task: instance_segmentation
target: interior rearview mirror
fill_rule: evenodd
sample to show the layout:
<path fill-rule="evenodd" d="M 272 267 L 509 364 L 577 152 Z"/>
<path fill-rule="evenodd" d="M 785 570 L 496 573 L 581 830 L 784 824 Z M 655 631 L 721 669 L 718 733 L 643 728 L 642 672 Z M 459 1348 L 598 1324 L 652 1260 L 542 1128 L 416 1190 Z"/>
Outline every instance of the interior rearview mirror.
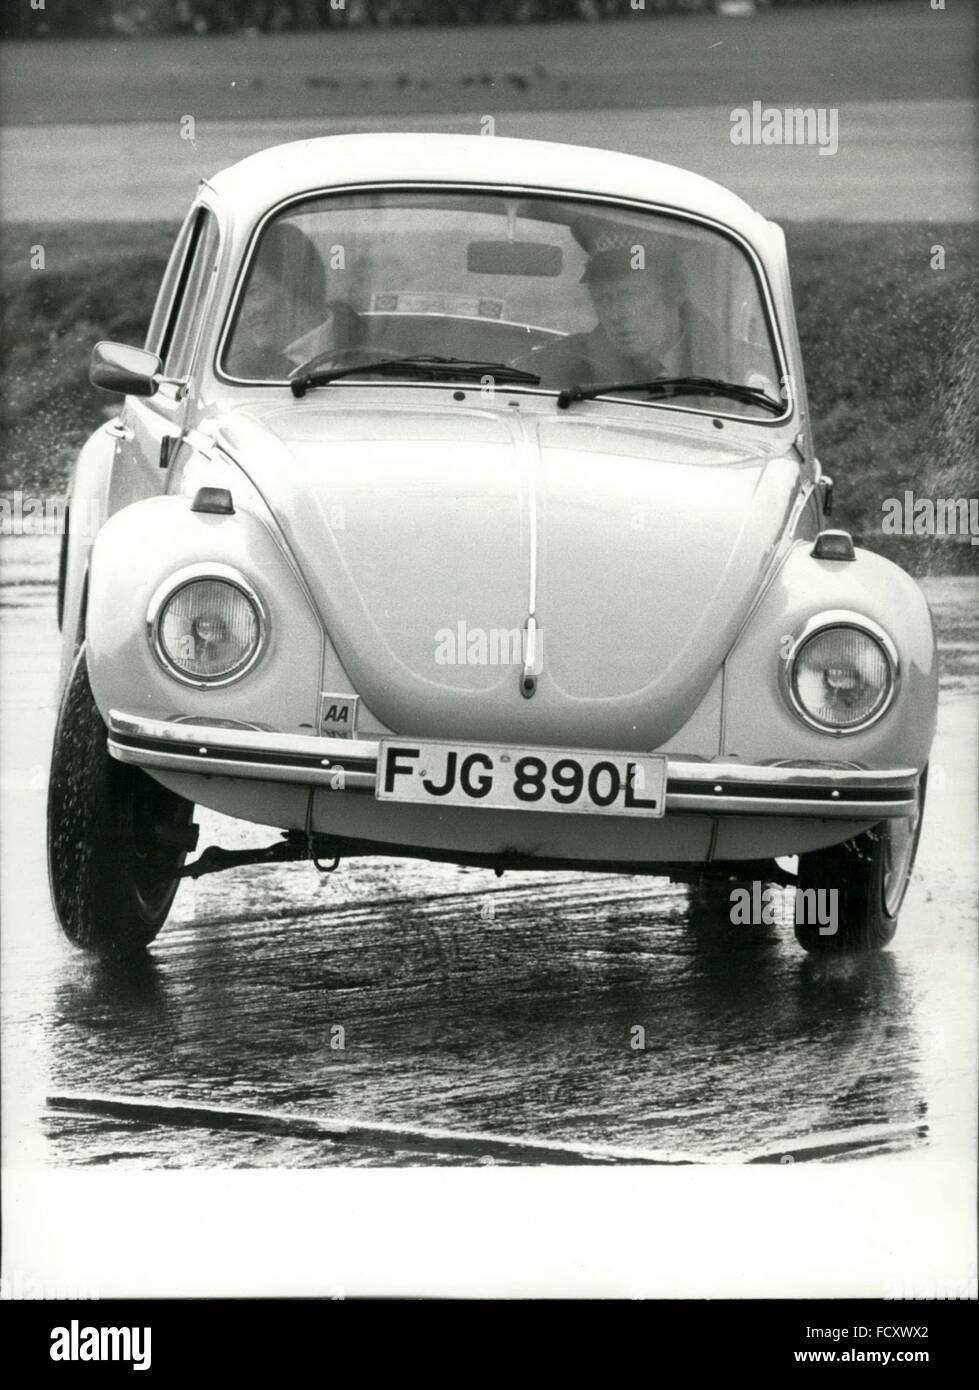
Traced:
<path fill-rule="evenodd" d="M 563 267 L 563 249 L 558 245 L 527 241 L 494 240 L 470 242 L 467 249 L 467 269 L 471 272 L 495 275 L 555 277 L 561 274 Z"/>
<path fill-rule="evenodd" d="M 92 384 L 102 389 L 126 395 L 152 396 L 158 388 L 161 365 L 159 357 L 144 349 L 109 341 L 100 341 L 94 347 L 90 362 L 89 376 Z"/>

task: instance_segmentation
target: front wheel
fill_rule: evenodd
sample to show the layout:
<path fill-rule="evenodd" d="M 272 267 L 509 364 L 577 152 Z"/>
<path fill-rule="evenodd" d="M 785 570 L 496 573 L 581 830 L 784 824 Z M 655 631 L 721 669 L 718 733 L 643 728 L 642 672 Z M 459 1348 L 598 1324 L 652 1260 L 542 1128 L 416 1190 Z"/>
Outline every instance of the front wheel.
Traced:
<path fill-rule="evenodd" d="M 107 731 L 92 696 L 83 646 L 77 657 L 61 703 L 55 732 L 47 803 L 48 867 L 52 897 L 60 925 L 70 942 L 87 950 L 120 954 L 141 949 L 157 935 L 166 918 L 180 880 L 175 878 L 196 838 L 192 803 L 161 786 L 141 770 L 115 761 L 107 750 Z"/>
<path fill-rule="evenodd" d="M 795 936 L 806 951 L 816 954 L 846 954 L 883 949 L 893 938 L 898 925 L 898 916 L 912 873 L 921 831 L 927 783 L 927 767 L 919 779 L 915 812 L 900 820 L 888 820 L 848 842 L 800 856 Z"/>

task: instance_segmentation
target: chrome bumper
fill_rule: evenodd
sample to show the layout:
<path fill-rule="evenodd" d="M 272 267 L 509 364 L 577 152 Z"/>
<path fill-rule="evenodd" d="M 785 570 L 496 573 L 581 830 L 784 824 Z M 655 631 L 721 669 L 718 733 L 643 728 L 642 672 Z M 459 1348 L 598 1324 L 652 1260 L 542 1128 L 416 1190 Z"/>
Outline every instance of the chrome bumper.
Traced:
<path fill-rule="evenodd" d="M 374 794 L 379 746 L 377 739 L 341 739 L 151 719 L 111 710 L 108 744 L 111 755 L 122 762 L 160 771 L 320 786 L 325 790 Z M 666 812 L 730 815 L 810 817 L 870 821 L 908 816 L 915 810 L 918 773 L 914 768 L 870 770 L 832 765 L 746 764 L 735 761 L 702 761 L 668 757 Z"/>

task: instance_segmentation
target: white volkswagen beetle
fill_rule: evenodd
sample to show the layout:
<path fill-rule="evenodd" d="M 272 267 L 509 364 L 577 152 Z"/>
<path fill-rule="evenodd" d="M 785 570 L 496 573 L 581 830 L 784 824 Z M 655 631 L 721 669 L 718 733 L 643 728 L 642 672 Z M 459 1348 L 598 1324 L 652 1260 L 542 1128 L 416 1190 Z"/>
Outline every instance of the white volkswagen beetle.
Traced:
<path fill-rule="evenodd" d="M 915 854 L 936 712 L 936 652 L 928 605 L 905 572 L 826 525 L 832 488 L 814 453 L 782 231 L 723 188 L 690 173 L 632 156 L 547 143 L 434 135 L 366 135 L 311 140 L 263 151 L 202 184 L 176 242 L 143 349 L 102 342 L 93 351 L 92 381 L 126 396 L 122 412 L 84 445 L 71 485 L 71 509 L 103 517 L 96 539 L 70 527 L 61 566 L 62 688 L 49 797 L 49 863 L 54 902 L 67 937 L 85 948 L 142 947 L 162 926 L 180 879 L 246 863 L 386 854 L 495 868 L 617 870 L 721 887 L 751 879 L 837 894 L 833 926 L 797 918 L 797 937 L 810 951 L 878 948 L 891 939 Z M 195 860 L 194 804 L 283 831 L 265 850 L 207 850 Z"/>

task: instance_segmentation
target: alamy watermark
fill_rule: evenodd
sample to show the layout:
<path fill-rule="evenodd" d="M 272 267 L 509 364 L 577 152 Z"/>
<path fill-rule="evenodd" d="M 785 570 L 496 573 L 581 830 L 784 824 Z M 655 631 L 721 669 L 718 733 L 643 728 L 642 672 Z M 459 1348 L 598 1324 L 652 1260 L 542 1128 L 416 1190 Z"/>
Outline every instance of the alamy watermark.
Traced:
<path fill-rule="evenodd" d="M 963 1300 L 976 1301 L 979 1297 L 979 1281 L 973 1278 L 923 1279 L 919 1276 L 909 1275 L 891 1283 L 883 1295 L 884 1300 Z"/>
<path fill-rule="evenodd" d="M 437 665 L 456 666 L 520 666 L 532 674 L 540 674 L 543 669 L 543 630 L 537 629 L 532 636 L 529 630 L 471 627 L 463 620 L 459 620 L 454 628 L 441 628 L 435 634 L 435 661 Z"/>
<path fill-rule="evenodd" d="M 0 496 L 0 536 L 63 536 L 68 526 L 69 503 L 67 498 L 36 495 L 16 490 Z M 94 538 L 101 526 L 100 507 L 97 501 L 79 499 L 70 506 L 70 526 L 73 533 Z"/>
<path fill-rule="evenodd" d="M 78 1319 L 72 1319 L 67 1326 L 57 1326 L 51 1330 L 50 1358 L 55 1361 L 121 1361 L 132 1362 L 132 1368 L 137 1371 L 149 1370 L 152 1364 L 151 1341 L 151 1330 L 149 1326 L 138 1327 L 96 1326 L 82 1325 Z"/>
<path fill-rule="evenodd" d="M 25 1271 L 15 1270 L 0 1277 L 0 1301 L 81 1301 L 101 1299 L 101 1292 L 95 1284 L 37 1278 Z"/>
<path fill-rule="evenodd" d="M 882 504 L 882 532 L 887 535 L 920 536 L 949 536 L 968 537 L 972 545 L 979 545 L 979 498 L 938 498 L 918 497 L 910 490 L 905 490 L 902 498 L 893 497 L 885 499 Z"/>
<path fill-rule="evenodd" d="M 835 155 L 839 147 L 839 109 L 822 107 L 788 108 L 765 107 L 757 100 L 752 102 L 751 108 L 739 107 L 730 112 L 730 142 L 737 145 L 796 145 L 817 146 L 820 155 Z"/>
<path fill-rule="evenodd" d="M 782 900 L 782 890 L 773 885 L 754 880 L 748 885 L 736 887 L 730 893 L 730 920 L 733 925 L 776 925 L 780 920 L 779 906 Z M 818 926 L 820 936 L 831 936 L 837 934 L 839 921 L 837 889 L 796 888 L 795 892 L 794 919 L 796 925 Z"/>

